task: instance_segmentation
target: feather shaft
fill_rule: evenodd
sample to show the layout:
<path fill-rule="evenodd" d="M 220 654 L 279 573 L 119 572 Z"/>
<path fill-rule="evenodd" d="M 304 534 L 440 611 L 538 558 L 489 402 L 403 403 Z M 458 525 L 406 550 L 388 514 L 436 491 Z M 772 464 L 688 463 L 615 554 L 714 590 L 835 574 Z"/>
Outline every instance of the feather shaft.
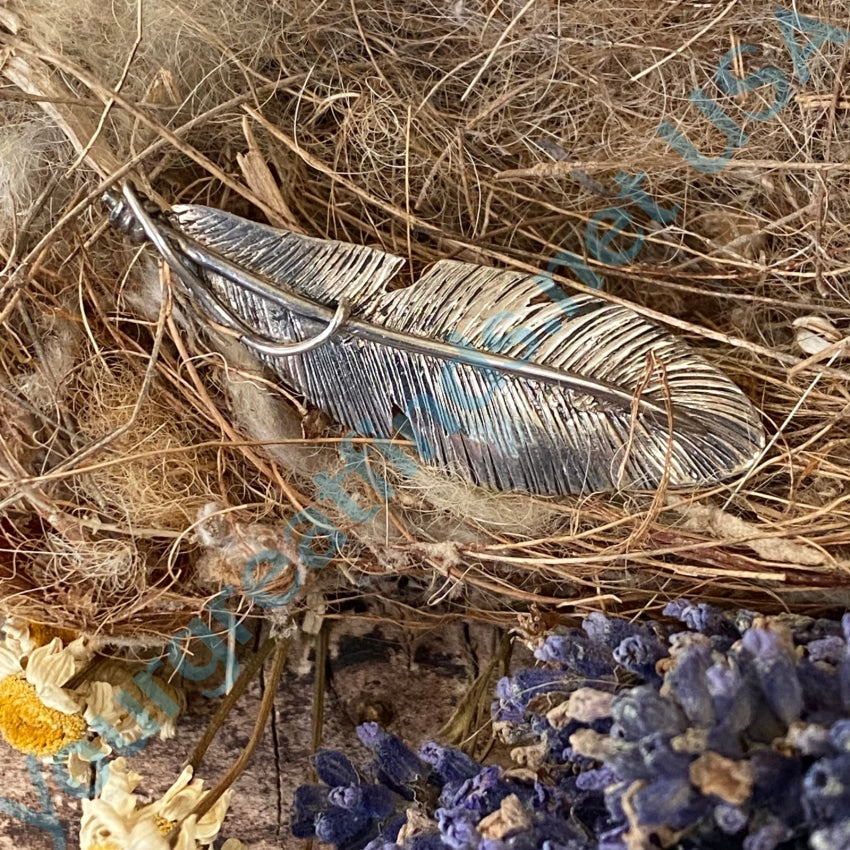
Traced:
<path fill-rule="evenodd" d="M 588 380 L 577 374 L 550 368 L 545 365 L 409 334 L 396 332 L 388 328 L 351 317 L 345 322 L 345 330 L 352 336 L 401 351 L 469 365 L 476 368 L 514 374 L 524 377 L 559 384 L 572 389 L 603 394 L 613 400 L 630 404 L 635 402 L 634 395 L 604 381 Z M 236 265 L 209 248 L 203 247 L 193 240 L 174 232 L 173 237 L 184 253 L 201 268 L 219 275 L 259 296 L 307 318 L 331 323 L 337 311 L 274 285 L 246 268 Z M 647 411 L 666 416 L 664 409 L 641 397 L 636 402 Z"/>

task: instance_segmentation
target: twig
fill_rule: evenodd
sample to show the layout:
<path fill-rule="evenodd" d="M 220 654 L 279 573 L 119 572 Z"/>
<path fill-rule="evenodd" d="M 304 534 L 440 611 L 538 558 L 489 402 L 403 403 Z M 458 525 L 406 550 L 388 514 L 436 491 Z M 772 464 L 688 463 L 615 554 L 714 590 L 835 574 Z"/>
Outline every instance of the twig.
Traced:
<path fill-rule="evenodd" d="M 500 35 L 495 44 L 483 62 L 460 98 L 461 103 L 466 99 L 482 76 L 507 37 L 511 31 L 534 3 L 536 0 L 527 0 L 526 4 L 519 11 Z"/>
<path fill-rule="evenodd" d="M 274 647 L 274 652 L 272 668 L 249 741 L 238 758 L 217 785 L 208 791 L 186 817 L 195 816 L 199 819 L 211 809 L 220 798 L 233 784 L 246 767 L 261 739 L 263 731 L 270 715 L 287 656 L 289 642 L 270 639 Z M 169 846 L 175 847 L 179 838 L 181 821 L 177 823 L 168 836 Z"/>
<path fill-rule="evenodd" d="M 222 726 L 233 707 L 256 676 L 265 661 L 275 647 L 276 643 L 274 639 L 268 638 L 260 647 L 238 676 L 232 687 L 222 700 L 213 716 L 210 720 L 201 738 L 184 764 L 193 767 L 193 773 L 197 773 L 199 767 L 207 750 Z"/>
<path fill-rule="evenodd" d="M 630 78 L 630 82 L 636 82 L 677 56 L 682 54 L 687 48 L 720 22 L 734 7 L 739 0 L 731 0 L 721 13 L 693 36 L 684 42 L 674 51 L 644 70 Z"/>

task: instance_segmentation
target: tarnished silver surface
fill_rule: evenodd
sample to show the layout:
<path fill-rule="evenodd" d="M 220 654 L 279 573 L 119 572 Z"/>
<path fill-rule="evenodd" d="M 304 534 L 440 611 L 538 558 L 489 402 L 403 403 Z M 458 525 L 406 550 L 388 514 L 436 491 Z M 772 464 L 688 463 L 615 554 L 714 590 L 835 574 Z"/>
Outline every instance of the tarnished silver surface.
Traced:
<path fill-rule="evenodd" d="M 546 296 L 534 275 L 446 260 L 436 263 L 413 286 L 387 291 L 404 259 L 370 248 L 304 236 L 268 227 L 204 206 L 176 206 L 164 220 L 156 220 L 157 242 L 166 239 L 180 264 L 197 278 L 186 285 L 195 301 L 198 281 L 207 289 L 204 299 L 235 314 L 235 322 L 272 346 L 308 341 L 309 350 L 286 356 L 268 352 L 260 355 L 289 385 L 340 422 L 367 435 L 391 437 L 403 422 L 423 458 L 486 486 L 544 494 L 656 487 L 667 468 L 671 487 L 708 483 L 739 474 L 749 467 L 765 443 L 759 415 L 741 391 L 726 376 L 663 329 L 628 310 L 585 294 L 572 297 L 569 312 Z M 338 307 L 343 300 L 351 313 L 340 325 Z M 337 330 L 326 328 L 336 315 Z"/>

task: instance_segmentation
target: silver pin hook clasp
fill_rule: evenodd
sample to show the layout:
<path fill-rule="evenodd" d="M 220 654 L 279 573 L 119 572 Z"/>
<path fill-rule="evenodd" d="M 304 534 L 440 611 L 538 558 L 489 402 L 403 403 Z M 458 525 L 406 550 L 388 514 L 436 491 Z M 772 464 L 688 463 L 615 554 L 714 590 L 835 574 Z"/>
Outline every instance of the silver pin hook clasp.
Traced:
<path fill-rule="evenodd" d="M 316 336 L 294 342 L 287 342 L 264 338 L 254 333 L 245 322 L 221 302 L 203 278 L 193 269 L 194 261 L 187 263 L 166 235 L 167 229 L 160 226 L 153 216 L 157 210 L 147 208 L 127 182 L 122 184 L 122 193 L 108 192 L 102 198 L 109 211 L 109 222 L 125 233 L 138 245 L 146 239 L 151 242 L 171 270 L 186 287 L 206 320 L 234 333 L 243 344 L 260 354 L 268 356 L 290 356 L 304 353 L 320 346 L 336 334 L 348 317 L 350 305 L 342 299 L 326 326 Z M 228 277 L 237 286 L 242 285 L 239 280 Z"/>

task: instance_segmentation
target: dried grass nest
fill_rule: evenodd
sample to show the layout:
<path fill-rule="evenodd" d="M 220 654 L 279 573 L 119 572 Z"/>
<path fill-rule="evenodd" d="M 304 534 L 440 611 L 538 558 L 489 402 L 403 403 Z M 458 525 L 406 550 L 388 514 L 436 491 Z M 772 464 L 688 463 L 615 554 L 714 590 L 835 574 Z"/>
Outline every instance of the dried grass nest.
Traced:
<path fill-rule="evenodd" d="M 408 3 L 197 0 L 115 0 L 107 16 L 93 0 L 11 0 L 0 12 L 0 248 L 5 269 L 0 286 L 0 610 L 120 640 L 157 641 L 188 622 L 225 584 L 239 580 L 244 559 L 266 547 L 293 550 L 283 531 L 290 516 L 316 502 L 315 472 L 341 468 L 336 446 L 342 432 L 275 385 L 245 354 L 198 331 L 175 303 L 152 257 L 109 230 L 98 197 L 106 183 L 128 173 L 155 198 L 208 204 L 314 235 L 379 246 L 408 257 L 413 275 L 439 256 L 543 270 L 561 250 L 577 252 L 607 282 L 604 293 L 666 322 L 736 381 L 763 411 L 770 439 L 765 455 L 745 479 L 693 493 L 612 494 L 551 499 L 485 492 L 429 470 L 393 483 L 394 496 L 370 523 L 357 524 L 321 505 L 349 538 L 342 555 L 310 579 L 329 599 L 382 593 L 403 576 L 421 582 L 423 607 L 392 609 L 413 625 L 452 615 L 508 623 L 527 612 L 546 621 L 597 607 L 632 615 L 684 594 L 731 606 L 817 615 L 846 604 L 850 553 L 850 443 L 847 276 L 850 271 L 850 92 L 846 89 L 848 46 L 827 39 L 805 60 L 811 79 L 798 81 L 771 4 L 482 2 Z M 659 226 L 635 202 L 625 207 L 645 233 L 643 250 L 623 266 L 606 266 L 587 254 L 584 227 L 599 210 L 619 204 L 615 176 L 646 172 L 642 187 L 659 205 L 680 208 L 673 220 Z M 695 170 L 656 132 L 667 119 L 707 155 L 720 156 L 727 141 L 689 99 L 700 86 L 749 136 L 727 166 L 711 174 Z M 714 76 L 720 58 L 737 45 L 757 46 L 735 59 L 738 76 L 771 64 L 791 81 L 790 103 L 769 121 L 747 118 L 770 105 L 773 88 L 725 95 Z M 845 2 L 798 3 L 800 14 L 850 30 Z M 587 289 L 560 267 L 555 277 L 568 291 Z M 286 570 L 267 590 L 284 591 L 294 577 Z"/>

